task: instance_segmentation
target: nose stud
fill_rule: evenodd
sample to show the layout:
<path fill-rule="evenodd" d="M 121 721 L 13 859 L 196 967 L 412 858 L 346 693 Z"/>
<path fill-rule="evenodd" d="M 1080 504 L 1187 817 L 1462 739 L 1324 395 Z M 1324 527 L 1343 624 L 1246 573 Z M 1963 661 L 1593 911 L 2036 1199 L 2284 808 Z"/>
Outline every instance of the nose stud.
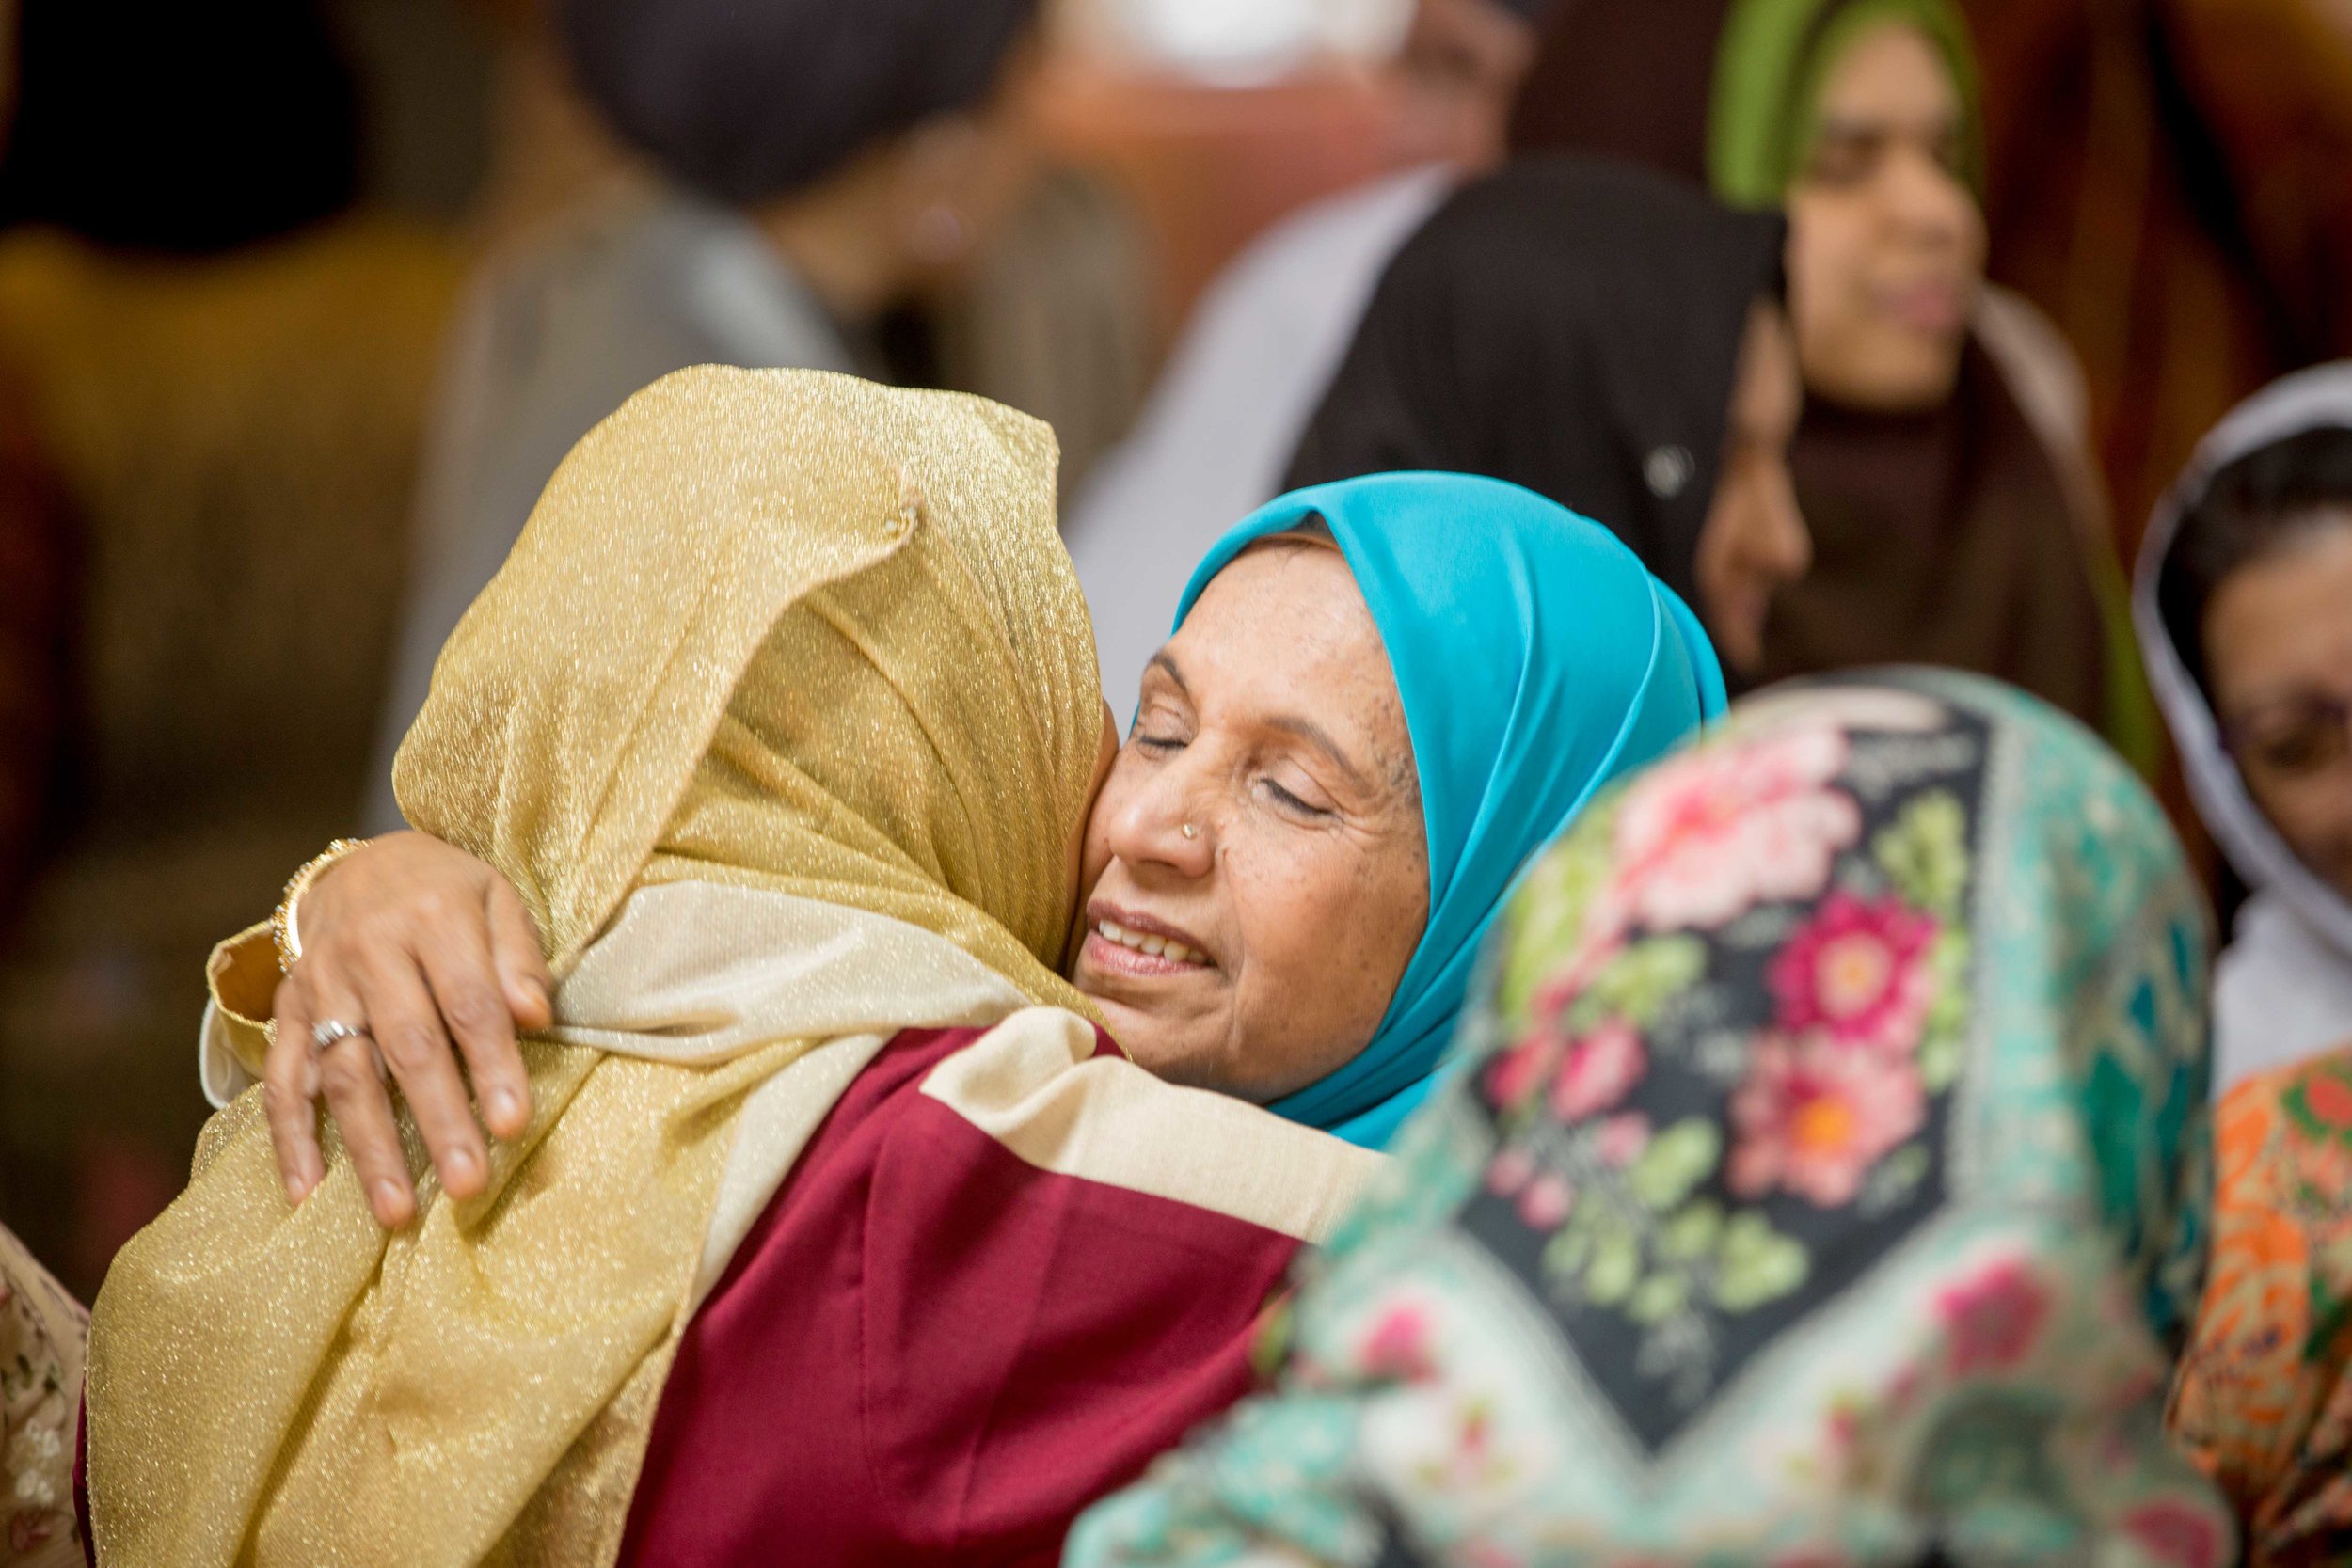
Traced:
<path fill-rule="evenodd" d="M 1182 825 L 1182 834 L 1187 840 L 1197 839 L 1199 831 L 1196 825 L 1190 822 L 1186 822 Z"/>

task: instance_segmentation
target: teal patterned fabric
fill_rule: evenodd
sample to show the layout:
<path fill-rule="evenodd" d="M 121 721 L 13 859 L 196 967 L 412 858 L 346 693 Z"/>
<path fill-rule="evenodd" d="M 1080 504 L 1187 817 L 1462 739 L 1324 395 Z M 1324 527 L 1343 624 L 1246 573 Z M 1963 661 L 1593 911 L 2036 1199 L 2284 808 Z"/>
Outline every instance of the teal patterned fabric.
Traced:
<path fill-rule="evenodd" d="M 2235 1553 L 2228 1511 L 2161 1436 L 2164 1384 L 2200 1286 L 2208 1181 L 2204 907 L 2157 807 L 2124 766 L 2086 732 L 2032 699 L 1972 677 L 1907 670 L 1777 689 L 1740 705 L 1720 736 L 1653 768 L 1598 804 L 1532 868 L 1499 927 L 1442 1087 L 1399 1136 L 1396 1164 L 1305 1280 L 1289 1314 L 1279 1384 L 1081 1520 L 1065 1560 L 1079 1566 L 1275 1562 L 1602 1565 L 2075 1564 L 2217 1568 Z"/>

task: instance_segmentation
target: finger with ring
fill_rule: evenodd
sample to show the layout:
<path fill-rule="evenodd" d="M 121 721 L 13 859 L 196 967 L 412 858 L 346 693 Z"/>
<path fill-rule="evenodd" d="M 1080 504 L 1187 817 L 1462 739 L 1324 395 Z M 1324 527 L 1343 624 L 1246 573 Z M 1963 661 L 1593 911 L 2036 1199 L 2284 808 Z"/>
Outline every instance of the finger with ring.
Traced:
<path fill-rule="evenodd" d="M 371 1034 L 365 1025 L 355 1025 L 330 1019 L 314 1023 L 310 1033 L 314 1051 L 322 1053 L 342 1040 L 356 1038 L 373 1041 Z"/>

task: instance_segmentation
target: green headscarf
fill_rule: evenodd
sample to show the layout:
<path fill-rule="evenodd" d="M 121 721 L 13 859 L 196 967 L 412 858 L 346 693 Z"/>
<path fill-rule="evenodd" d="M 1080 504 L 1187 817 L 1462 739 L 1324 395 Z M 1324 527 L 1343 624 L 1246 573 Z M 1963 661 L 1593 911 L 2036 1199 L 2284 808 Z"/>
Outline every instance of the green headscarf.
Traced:
<path fill-rule="evenodd" d="M 1737 0 L 1726 20 L 1717 54 L 1708 128 L 1708 180 L 1719 198 L 1737 206 L 1777 206 L 1804 162 L 1814 133 L 1820 97 L 1831 71 L 1853 43 L 1885 23 L 1907 24 L 1923 34 L 1940 54 L 1955 84 L 1965 119 L 1961 177 L 1980 195 L 1982 169 L 1980 96 L 1977 66 L 1965 22 L 1951 0 Z"/>

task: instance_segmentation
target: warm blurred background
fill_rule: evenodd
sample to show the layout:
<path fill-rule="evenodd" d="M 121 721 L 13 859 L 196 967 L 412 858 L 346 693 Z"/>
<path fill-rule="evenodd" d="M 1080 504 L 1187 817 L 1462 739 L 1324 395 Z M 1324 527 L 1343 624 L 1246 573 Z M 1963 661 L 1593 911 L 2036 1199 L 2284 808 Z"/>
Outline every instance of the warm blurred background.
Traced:
<path fill-rule="evenodd" d="M 0 0 L 0 1215 L 87 1300 L 116 1246 L 178 1191 L 205 1110 L 194 1069 L 209 945 L 268 913 L 288 873 L 333 836 L 385 823 L 382 768 L 437 645 L 565 446 L 640 381 L 693 359 L 820 364 L 991 394 L 1055 422 L 1071 495 L 1130 426 L 1204 288 L 1256 235 L 1305 205 L 1404 168 L 1495 158 L 1536 4 L 1478 0 L 1059 0 L 974 111 L 894 142 L 886 168 L 862 144 L 776 154 L 827 171 L 816 185 L 743 174 L 741 148 L 658 171 L 578 91 L 579 59 L 644 41 L 560 36 L 533 0 Z M 2089 375 L 2092 437 L 2125 559 L 2160 489 L 2225 407 L 2280 371 L 2352 353 L 2352 0 L 1967 0 L 1983 70 L 1991 271 L 2057 321 Z M 870 217 L 905 209 L 908 244 L 877 253 Z M 854 78 L 816 58 L 796 66 L 817 84 Z M 1548 24 L 1573 30 L 1581 0 L 1556 0 Z"/>

